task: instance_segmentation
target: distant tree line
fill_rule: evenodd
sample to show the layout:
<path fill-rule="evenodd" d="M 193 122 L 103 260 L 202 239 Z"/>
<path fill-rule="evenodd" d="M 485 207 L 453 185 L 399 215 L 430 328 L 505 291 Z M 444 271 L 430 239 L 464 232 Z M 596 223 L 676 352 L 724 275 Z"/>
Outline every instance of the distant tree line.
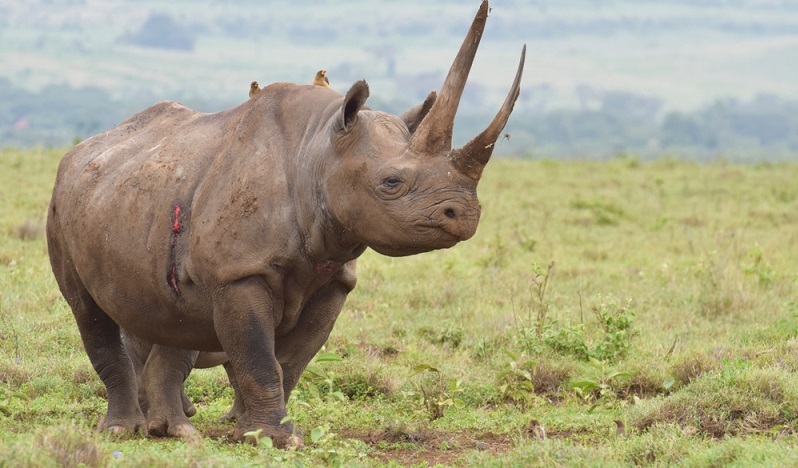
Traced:
<path fill-rule="evenodd" d="M 0 147 L 29 147 L 38 145 L 53 146 L 63 146 L 113 128 L 135 113 L 145 109 L 159 100 L 156 96 L 150 94 L 144 95 L 131 94 L 126 101 L 114 100 L 105 89 L 94 87 L 75 88 L 67 85 L 52 85 L 44 87 L 36 93 L 13 86 L 7 78 L 0 77 Z M 205 100 L 201 103 L 188 101 L 183 104 L 206 111 L 219 110 L 233 106 L 226 102 Z"/>
<path fill-rule="evenodd" d="M 612 156 L 618 153 L 633 153 L 640 157 L 647 158 L 670 155 L 696 159 L 721 158 L 744 161 L 768 159 L 798 159 L 798 101 L 784 100 L 772 95 L 760 95 L 748 101 L 733 99 L 720 100 L 692 112 L 658 111 L 658 102 L 631 93 L 611 92 L 597 106 L 513 116 L 513 140 L 520 144 L 524 154 L 551 157 L 576 157 L 599 158 Z"/>
<path fill-rule="evenodd" d="M 665 155 L 694 159 L 724 157 L 732 160 L 795 159 L 798 155 L 798 102 L 763 94 L 747 101 L 731 99 L 721 100 L 692 112 L 663 111 L 660 100 L 625 92 L 598 92 L 585 88 L 576 90 L 583 105 L 577 109 L 538 110 L 531 101 L 514 113 L 504 136 L 497 145 L 498 154 L 511 154 L 524 157 L 555 157 L 607 158 L 620 153 L 631 153 L 643 158 Z M 0 146 L 27 147 L 36 145 L 63 146 L 112 128 L 134 113 L 147 107 L 158 100 L 153 96 L 133 97 L 124 103 L 113 99 L 100 88 L 73 88 L 66 86 L 48 86 L 35 93 L 17 88 L 4 78 L 0 78 Z M 491 107 L 466 105 L 456 121 L 455 137 L 468 138 L 482 130 L 493 116 L 474 109 Z M 221 110 L 237 104 L 223 101 L 194 103 L 189 100 L 183 104 L 206 111 Z M 375 98 L 373 108 L 398 113 L 409 106 L 404 102 L 381 101 Z"/>

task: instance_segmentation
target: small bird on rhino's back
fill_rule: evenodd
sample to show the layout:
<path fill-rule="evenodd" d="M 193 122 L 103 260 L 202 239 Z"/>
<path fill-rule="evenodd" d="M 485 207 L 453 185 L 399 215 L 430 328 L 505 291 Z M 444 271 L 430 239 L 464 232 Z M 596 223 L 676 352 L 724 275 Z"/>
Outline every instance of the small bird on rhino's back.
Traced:
<path fill-rule="evenodd" d="M 252 98 L 259 94 L 261 90 L 257 81 L 253 81 L 250 86 L 249 95 L 250 98 Z"/>
<path fill-rule="evenodd" d="M 329 80 L 326 75 L 326 70 L 319 70 L 314 77 L 312 83 L 314 85 L 325 87 L 329 87 Z"/>

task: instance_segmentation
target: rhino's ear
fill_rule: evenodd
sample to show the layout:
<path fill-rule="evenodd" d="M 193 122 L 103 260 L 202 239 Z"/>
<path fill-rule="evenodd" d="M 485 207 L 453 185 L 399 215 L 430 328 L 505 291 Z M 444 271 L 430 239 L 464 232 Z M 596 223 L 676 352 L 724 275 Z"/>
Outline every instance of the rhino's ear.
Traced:
<path fill-rule="evenodd" d="M 437 98 L 437 94 L 435 90 L 432 90 L 423 103 L 417 105 L 409 109 L 400 115 L 400 119 L 404 121 L 410 133 L 413 134 L 418 126 L 428 113 Z"/>
<path fill-rule="evenodd" d="M 369 95 L 369 90 L 368 85 L 365 80 L 360 80 L 353 84 L 347 93 L 344 99 L 341 111 L 341 129 L 345 131 L 350 129 L 356 122 L 358 113 L 364 105 Z"/>

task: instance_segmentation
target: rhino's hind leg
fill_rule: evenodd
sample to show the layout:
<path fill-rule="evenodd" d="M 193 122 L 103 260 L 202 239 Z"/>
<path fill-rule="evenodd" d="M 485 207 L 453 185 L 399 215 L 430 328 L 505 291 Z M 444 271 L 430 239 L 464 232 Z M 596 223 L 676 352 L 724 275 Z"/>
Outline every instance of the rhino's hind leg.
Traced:
<path fill-rule="evenodd" d="M 122 329 L 122 341 L 131 360 L 136 374 L 140 407 L 145 415 L 148 413 L 149 405 L 146 396 L 146 387 L 142 381 L 143 370 L 151 352 L 153 344 L 143 340 L 133 335 Z M 196 413 L 196 408 L 182 389 L 181 384 L 181 397 L 183 409 L 187 417 L 193 417 Z"/>
<path fill-rule="evenodd" d="M 148 407 L 147 420 L 147 427 L 149 434 L 157 436 L 188 437 L 196 433 L 196 430 L 186 417 L 191 415 L 185 406 L 187 402 L 194 409 L 183 390 L 184 381 L 189 374 L 198 355 L 197 351 L 179 349 L 155 344 L 152 347 L 145 364 L 141 378 Z"/>
<path fill-rule="evenodd" d="M 121 340 L 119 327 L 100 307 L 88 292 L 74 267 L 74 263 L 65 250 L 61 226 L 56 213 L 55 195 L 48 211 L 47 232 L 47 242 L 51 266 L 62 294 L 72 310 L 86 351 L 92 365 L 105 386 L 108 394 L 108 407 L 107 412 L 98 425 L 98 430 L 121 434 L 144 430 L 145 419 L 138 403 L 136 378 L 132 364 Z"/>
<path fill-rule="evenodd" d="M 224 422 L 227 421 L 236 421 L 244 415 L 244 403 L 232 366 L 229 361 L 224 363 L 224 368 L 228 376 L 230 383 L 234 390 L 235 397 L 233 406 L 229 412 L 220 417 L 220 421 Z"/>
<path fill-rule="evenodd" d="M 64 281 L 65 277 L 60 277 L 58 281 L 67 286 L 62 288 L 75 317 L 86 352 L 96 372 L 106 387 L 108 396 L 108 408 L 105 416 L 98 425 L 98 430 L 121 434 L 142 431 L 146 433 L 144 416 L 138 402 L 136 378 L 132 364 L 121 342 L 119 327 L 96 303 L 78 281 Z"/>

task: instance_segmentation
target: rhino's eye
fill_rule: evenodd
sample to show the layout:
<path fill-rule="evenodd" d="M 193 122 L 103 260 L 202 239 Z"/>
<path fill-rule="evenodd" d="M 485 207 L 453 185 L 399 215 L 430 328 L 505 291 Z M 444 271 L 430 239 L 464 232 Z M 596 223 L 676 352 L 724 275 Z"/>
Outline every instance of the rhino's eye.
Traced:
<path fill-rule="evenodd" d="M 398 170 L 391 170 L 377 179 L 379 182 L 376 188 L 376 192 L 379 197 L 384 200 L 394 200 L 402 197 L 405 195 L 412 185 L 412 178 L 409 177 L 406 171 Z"/>
<path fill-rule="evenodd" d="M 382 184 L 387 188 L 393 189 L 398 187 L 401 185 L 402 181 L 397 177 L 390 176 L 392 177 L 390 177 L 385 178 L 382 182 Z"/>

